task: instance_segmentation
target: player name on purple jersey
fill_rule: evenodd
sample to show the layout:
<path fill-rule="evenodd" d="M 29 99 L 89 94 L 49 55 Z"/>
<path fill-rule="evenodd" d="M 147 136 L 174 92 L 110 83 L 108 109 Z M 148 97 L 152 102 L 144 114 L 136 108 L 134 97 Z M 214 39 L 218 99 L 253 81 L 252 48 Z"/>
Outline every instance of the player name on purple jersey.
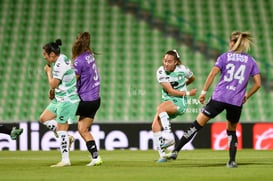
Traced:
<path fill-rule="evenodd" d="M 238 61 L 243 63 L 247 63 L 248 61 L 248 56 L 247 55 L 237 54 L 231 53 L 227 53 L 227 61 Z"/>

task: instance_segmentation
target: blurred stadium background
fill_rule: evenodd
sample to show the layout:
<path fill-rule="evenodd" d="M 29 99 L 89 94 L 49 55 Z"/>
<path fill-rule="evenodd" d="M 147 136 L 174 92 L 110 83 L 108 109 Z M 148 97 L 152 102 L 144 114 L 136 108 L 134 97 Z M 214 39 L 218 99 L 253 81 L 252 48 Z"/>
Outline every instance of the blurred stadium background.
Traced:
<path fill-rule="evenodd" d="M 252 48 L 251 53 L 256 59 L 259 65 L 263 79 L 263 86 L 257 94 L 245 105 L 241 120 L 243 122 L 273 122 L 272 109 L 273 105 L 272 96 L 272 86 L 273 32 L 273 4 L 271 0 L 143 0 L 15 0 L 0 0 L 0 106 L 0 122 L 7 122 L 38 121 L 39 116 L 48 103 L 47 93 L 49 89 L 46 76 L 43 70 L 45 62 L 42 57 L 41 48 L 44 44 L 59 38 L 63 41 L 61 52 L 71 57 L 71 50 L 73 42 L 78 33 L 88 30 L 92 36 L 92 48 L 101 55 L 96 56 L 102 82 L 101 89 L 102 105 L 96 117 L 96 122 L 114 123 L 133 122 L 152 122 L 156 107 L 160 101 L 161 89 L 156 80 L 155 71 L 161 64 L 162 57 L 167 50 L 177 49 L 181 55 L 183 63 L 190 67 L 196 76 L 196 81 L 189 87 L 194 87 L 201 91 L 204 82 L 219 53 L 227 50 L 227 41 L 231 32 L 235 30 L 244 31 L 250 31 L 256 38 L 256 46 Z M 176 119 L 181 122 L 191 122 L 196 116 L 201 105 L 195 104 L 194 97 L 190 103 L 188 113 Z M 225 120 L 224 114 L 212 121 Z"/>

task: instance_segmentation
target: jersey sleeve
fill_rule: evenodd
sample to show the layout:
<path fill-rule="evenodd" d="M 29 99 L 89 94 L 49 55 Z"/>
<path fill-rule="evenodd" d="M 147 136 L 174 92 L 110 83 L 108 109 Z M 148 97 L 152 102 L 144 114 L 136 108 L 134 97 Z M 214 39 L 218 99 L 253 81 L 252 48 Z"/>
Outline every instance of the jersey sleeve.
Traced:
<path fill-rule="evenodd" d="M 168 75 L 167 77 L 166 73 L 162 67 L 160 67 L 157 71 L 157 80 L 159 83 L 166 82 L 170 82 L 166 79 L 168 79 Z"/>
<path fill-rule="evenodd" d="M 260 73 L 259 67 L 258 66 L 255 60 L 253 58 L 253 64 L 252 69 L 250 74 L 252 75 L 250 76 L 253 76 Z"/>
<path fill-rule="evenodd" d="M 193 76 L 193 72 L 187 67 L 185 67 L 185 77 L 188 79 L 192 77 Z"/>
<path fill-rule="evenodd" d="M 218 57 L 214 65 L 215 66 L 219 68 L 220 68 L 221 71 L 223 67 L 223 62 L 224 58 L 223 60 L 223 55 L 222 55 Z"/>
<path fill-rule="evenodd" d="M 58 62 L 54 65 L 53 72 L 53 78 L 57 78 L 56 79 L 62 80 L 62 79 L 64 75 L 67 70 L 66 66 L 64 66 L 62 62 Z"/>

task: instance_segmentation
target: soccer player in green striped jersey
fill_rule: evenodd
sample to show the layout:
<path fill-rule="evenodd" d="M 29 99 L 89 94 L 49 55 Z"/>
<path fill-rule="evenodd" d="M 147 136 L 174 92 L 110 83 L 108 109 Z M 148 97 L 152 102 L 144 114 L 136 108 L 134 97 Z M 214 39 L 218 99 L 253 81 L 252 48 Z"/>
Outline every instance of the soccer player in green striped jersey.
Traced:
<path fill-rule="evenodd" d="M 175 143 L 171 127 L 170 119 L 172 119 L 179 115 L 181 115 L 185 113 L 187 106 L 187 97 L 196 95 L 196 89 L 187 90 L 187 86 L 195 80 L 194 76 L 190 69 L 181 63 L 179 55 L 176 50 L 170 50 L 164 55 L 163 60 L 163 65 L 158 68 L 157 73 L 157 79 L 162 87 L 162 100 L 161 104 L 157 107 L 157 111 L 154 118 L 152 125 L 153 137 L 154 144 L 155 144 L 159 153 L 160 158 L 157 162 L 167 162 L 166 156 L 165 149 Z M 162 136 L 162 128 L 165 137 Z"/>
<path fill-rule="evenodd" d="M 52 42 L 47 44 L 43 47 L 43 55 L 47 62 L 47 64 L 44 69 L 47 74 L 49 84 L 50 88 L 55 90 L 55 97 L 47 108 L 44 112 L 41 117 L 46 120 L 45 117 L 50 119 L 46 119 L 50 122 L 57 122 L 57 126 L 56 130 L 60 145 L 60 150 L 62 157 L 61 161 L 55 165 L 50 166 L 53 167 L 71 166 L 69 155 L 69 137 L 67 132 L 70 123 L 71 125 L 75 119 L 76 110 L 77 110 L 80 99 L 77 93 L 76 82 L 76 76 L 73 68 L 71 60 L 65 55 L 60 53 L 60 47 L 59 47 L 62 43 L 60 39 L 57 39 L 56 42 Z M 53 68 L 51 68 L 50 64 L 54 64 Z"/>

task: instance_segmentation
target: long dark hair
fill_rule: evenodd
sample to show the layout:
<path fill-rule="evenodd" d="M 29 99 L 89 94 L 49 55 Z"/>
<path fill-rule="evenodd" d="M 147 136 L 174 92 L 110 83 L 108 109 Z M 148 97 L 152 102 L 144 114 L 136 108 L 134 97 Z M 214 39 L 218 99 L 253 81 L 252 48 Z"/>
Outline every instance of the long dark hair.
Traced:
<path fill-rule="evenodd" d="M 49 53 L 53 52 L 57 55 L 60 55 L 60 47 L 58 47 L 62 45 L 62 43 L 61 39 L 57 39 L 55 42 L 51 42 L 44 45 L 43 48 L 47 54 L 51 54 Z"/>
<path fill-rule="evenodd" d="M 73 45 L 72 50 L 72 60 L 73 60 L 77 57 L 84 52 L 86 52 L 93 53 L 92 49 L 90 47 L 90 33 L 88 32 L 85 32 L 81 33 L 77 36 L 76 40 Z"/>

